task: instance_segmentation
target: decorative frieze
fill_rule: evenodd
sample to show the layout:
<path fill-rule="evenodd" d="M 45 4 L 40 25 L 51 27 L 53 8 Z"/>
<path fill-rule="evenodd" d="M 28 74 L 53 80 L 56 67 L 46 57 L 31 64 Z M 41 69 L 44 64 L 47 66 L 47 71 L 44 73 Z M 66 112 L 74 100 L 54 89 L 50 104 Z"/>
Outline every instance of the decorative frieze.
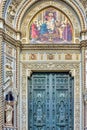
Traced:
<path fill-rule="evenodd" d="M 66 54 L 65 57 L 66 60 L 72 60 L 72 55 L 70 54 Z"/>
<path fill-rule="evenodd" d="M 52 54 L 48 54 L 47 56 L 47 60 L 54 60 L 54 55 Z"/>
<path fill-rule="evenodd" d="M 37 54 L 31 54 L 30 56 L 30 60 L 37 60 Z"/>
<path fill-rule="evenodd" d="M 74 54 L 76 53 L 68 53 L 67 55 L 67 51 L 65 52 L 59 51 L 55 53 L 56 52 L 49 52 L 51 53 L 42 51 L 40 52 L 36 52 L 32 51 L 31 53 L 29 52 L 23 52 L 21 55 L 21 61 L 34 61 L 35 60 L 36 61 L 41 60 L 39 61 L 44 60 L 42 61 L 46 60 L 44 61 L 48 60 L 46 61 L 51 60 L 56 60 L 54 61 L 59 60 L 57 61 L 61 60 L 64 61 L 62 60 L 67 61 L 69 60 L 70 62 L 70 60 L 73 61 L 80 61 L 81 57 L 80 59 L 80 53 Z"/>

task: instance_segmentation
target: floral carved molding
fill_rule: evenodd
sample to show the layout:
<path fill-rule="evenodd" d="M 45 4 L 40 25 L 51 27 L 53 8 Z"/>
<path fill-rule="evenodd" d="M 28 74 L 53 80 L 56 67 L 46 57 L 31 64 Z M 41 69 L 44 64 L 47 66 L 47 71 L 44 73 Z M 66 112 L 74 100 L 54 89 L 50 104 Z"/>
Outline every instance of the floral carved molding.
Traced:
<path fill-rule="evenodd" d="M 55 70 L 53 71 L 58 70 L 62 70 L 67 71 L 72 70 L 72 68 L 77 70 L 79 67 L 79 63 L 74 64 L 76 63 L 70 63 L 66 64 L 68 63 L 62 63 L 64 64 L 57 62 L 52 62 L 40 63 L 36 63 L 32 62 L 28 64 L 23 63 L 23 68 L 24 72 L 26 68 L 27 69 L 34 71 L 35 70 L 39 70 L 37 71 L 42 70 Z"/>

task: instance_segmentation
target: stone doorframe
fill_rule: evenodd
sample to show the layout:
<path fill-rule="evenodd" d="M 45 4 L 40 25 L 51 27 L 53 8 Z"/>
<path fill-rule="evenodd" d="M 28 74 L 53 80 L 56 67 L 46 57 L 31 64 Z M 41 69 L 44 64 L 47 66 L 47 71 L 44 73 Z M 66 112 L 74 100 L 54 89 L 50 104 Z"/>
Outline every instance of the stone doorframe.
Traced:
<path fill-rule="evenodd" d="M 82 118 L 84 117 L 81 117 L 82 113 L 82 101 L 81 84 L 82 81 L 81 80 L 80 62 L 52 62 L 48 61 L 50 62 L 42 62 L 36 61 L 38 62 L 21 62 L 20 65 L 20 118 L 19 116 L 20 124 L 20 130 L 28 130 L 28 77 L 30 77 L 33 72 L 67 72 L 71 73 L 71 74 L 74 78 L 74 130 L 82 130 L 81 128 L 82 122 Z"/>

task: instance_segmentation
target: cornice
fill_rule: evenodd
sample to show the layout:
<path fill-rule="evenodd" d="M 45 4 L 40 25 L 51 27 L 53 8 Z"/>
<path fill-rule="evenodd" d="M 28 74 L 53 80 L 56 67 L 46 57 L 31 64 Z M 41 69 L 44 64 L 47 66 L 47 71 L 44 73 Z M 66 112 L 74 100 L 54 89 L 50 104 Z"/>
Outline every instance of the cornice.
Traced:
<path fill-rule="evenodd" d="M 5 27 L 7 27 L 13 31 L 15 32 L 13 33 L 20 33 L 21 36 L 21 31 L 14 29 L 11 25 L 7 24 L 5 20 L 4 19 L 0 17 L 0 21 L 2 21 Z"/>
<path fill-rule="evenodd" d="M 21 40 L 17 40 L 16 37 L 14 38 L 11 36 L 6 32 L 5 33 L 5 28 L 0 28 L 0 37 L 2 37 L 4 41 L 6 41 L 17 47 L 17 46 L 21 48 L 23 50 L 63 50 L 61 49 L 65 50 L 69 50 L 67 49 L 72 50 L 79 50 L 83 47 L 85 47 L 86 49 L 87 45 L 87 40 L 82 40 L 79 44 L 73 43 L 62 43 L 54 44 L 56 43 L 51 44 L 47 43 L 39 44 L 32 44 L 28 43 L 30 44 L 24 44 L 26 43 L 22 44 Z M 4 27 L 7 27 L 8 26 L 8 28 L 13 29 L 14 33 L 17 33 L 15 34 L 19 33 L 20 35 L 20 31 L 16 31 L 8 25 L 6 24 L 5 23 L 5 21 L 4 20 L 0 18 L 0 20 L 3 20 L 3 22 L 5 25 Z"/>
<path fill-rule="evenodd" d="M 67 44 L 63 43 L 65 44 L 57 43 L 59 44 L 22 44 L 22 50 L 69 50 L 67 49 L 72 50 L 80 50 L 80 44 L 75 44 L 71 43 L 73 44 L 69 44 L 65 43 Z"/>
<path fill-rule="evenodd" d="M 0 21 L 4 21 L 2 22 L 5 23 L 5 20 L 4 19 L 0 17 Z"/>
<path fill-rule="evenodd" d="M 5 32 L 4 30 L 0 28 L 0 35 L 3 39 L 3 41 L 9 42 L 11 44 L 17 47 L 17 46 L 21 47 L 21 41 L 15 39 L 10 36 L 6 33 Z"/>

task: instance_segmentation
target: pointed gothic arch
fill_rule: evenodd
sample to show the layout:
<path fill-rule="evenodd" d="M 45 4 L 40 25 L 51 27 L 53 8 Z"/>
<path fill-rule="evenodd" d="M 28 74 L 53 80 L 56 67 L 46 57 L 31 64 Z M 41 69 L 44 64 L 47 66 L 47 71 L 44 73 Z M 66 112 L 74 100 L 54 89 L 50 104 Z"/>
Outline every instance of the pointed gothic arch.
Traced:
<path fill-rule="evenodd" d="M 70 5 L 63 2 L 63 3 L 59 1 L 59 4 L 58 2 L 56 3 L 53 1 L 45 1 L 44 3 L 42 2 L 39 3 L 37 7 L 36 4 L 37 6 L 37 2 L 34 6 L 33 4 L 29 10 L 29 7 L 31 6 L 27 5 L 26 7 L 23 12 L 23 14 L 22 12 L 18 20 L 19 21 L 15 21 L 18 29 L 21 30 L 22 34 L 22 41 L 26 43 L 29 43 L 29 32 L 28 34 L 29 30 L 28 30 L 29 28 L 28 27 L 31 21 L 35 16 L 37 14 L 42 10 L 44 10 L 46 8 L 52 7 L 57 9 L 64 13 L 65 11 L 66 13 L 66 15 L 70 20 L 72 24 L 74 32 L 73 31 L 73 36 L 75 39 L 74 38 L 74 43 L 78 41 L 78 43 L 80 39 L 80 35 L 79 31 L 80 33 L 82 29 L 83 30 L 84 25 L 85 26 L 84 20 L 83 22 L 82 17 L 79 16 L 78 13 L 75 12 L 75 8 L 74 10 Z M 26 12 L 25 10 L 26 8 Z"/>

